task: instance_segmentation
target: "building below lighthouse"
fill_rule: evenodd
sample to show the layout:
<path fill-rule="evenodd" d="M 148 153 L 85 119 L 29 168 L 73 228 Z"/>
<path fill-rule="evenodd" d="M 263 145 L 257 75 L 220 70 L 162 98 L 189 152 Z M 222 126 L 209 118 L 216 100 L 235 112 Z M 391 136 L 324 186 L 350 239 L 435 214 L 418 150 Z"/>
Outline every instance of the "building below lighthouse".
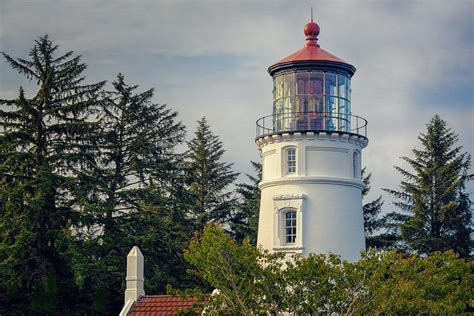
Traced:
<path fill-rule="evenodd" d="M 365 246 L 364 228 L 362 208 L 362 191 L 365 185 L 361 179 L 362 149 L 368 145 L 366 120 L 351 113 L 351 80 L 356 70 L 354 66 L 320 48 L 318 43 L 319 27 L 312 19 L 304 28 L 306 39 L 305 47 L 269 67 L 268 71 L 273 79 L 273 113 L 257 121 L 256 144 L 261 151 L 262 163 L 261 199 L 257 243 L 272 252 L 278 251 L 306 255 L 312 253 L 335 253 L 350 261 L 357 260 Z"/>

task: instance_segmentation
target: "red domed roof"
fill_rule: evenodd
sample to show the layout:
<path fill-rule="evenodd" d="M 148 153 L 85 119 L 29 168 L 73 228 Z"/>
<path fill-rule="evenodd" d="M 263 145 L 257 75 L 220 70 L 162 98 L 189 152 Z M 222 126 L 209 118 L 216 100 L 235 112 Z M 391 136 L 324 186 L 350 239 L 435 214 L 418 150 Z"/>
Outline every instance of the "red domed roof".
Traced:
<path fill-rule="evenodd" d="M 274 65 L 288 62 L 313 60 L 330 61 L 348 64 L 348 63 L 338 57 L 333 55 L 322 49 L 318 46 L 310 46 L 308 45 L 294 53 L 279 61 L 274 64 Z"/>
<path fill-rule="evenodd" d="M 312 21 L 305 25 L 304 32 L 306 36 L 306 42 L 305 47 L 292 54 L 281 60 L 275 63 L 271 66 L 289 62 L 308 61 L 326 61 L 346 64 L 351 65 L 343 60 L 335 56 L 320 48 L 319 44 L 317 42 L 317 37 L 320 31 L 319 25 L 311 20 Z"/>

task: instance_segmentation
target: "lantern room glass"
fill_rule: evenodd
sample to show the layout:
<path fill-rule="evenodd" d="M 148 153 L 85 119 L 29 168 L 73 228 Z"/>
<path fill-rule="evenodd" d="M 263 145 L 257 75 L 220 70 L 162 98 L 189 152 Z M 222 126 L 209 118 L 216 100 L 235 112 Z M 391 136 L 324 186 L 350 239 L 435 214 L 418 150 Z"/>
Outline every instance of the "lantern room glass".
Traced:
<path fill-rule="evenodd" d="M 339 131 L 350 132 L 350 78 L 347 76 L 330 72 L 316 71 L 298 71 L 281 74 L 274 78 L 274 105 L 273 109 L 274 119 L 274 131 L 310 130 Z"/>

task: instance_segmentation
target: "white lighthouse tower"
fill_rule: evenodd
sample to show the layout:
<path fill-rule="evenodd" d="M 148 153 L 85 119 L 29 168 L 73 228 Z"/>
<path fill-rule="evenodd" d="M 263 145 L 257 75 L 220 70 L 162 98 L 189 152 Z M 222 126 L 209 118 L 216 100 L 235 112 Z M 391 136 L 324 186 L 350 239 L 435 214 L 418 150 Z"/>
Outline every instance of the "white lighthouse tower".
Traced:
<path fill-rule="evenodd" d="M 310 253 L 335 253 L 350 261 L 358 260 L 361 249 L 365 249 L 364 228 L 362 208 L 362 191 L 364 184 L 361 180 L 361 166 L 362 150 L 368 144 L 366 119 L 351 114 L 350 90 L 351 79 L 355 72 L 355 67 L 335 56 L 321 49 L 317 42 L 320 27 L 311 20 L 304 28 L 306 39 L 305 47 L 271 66 L 268 70 L 273 79 L 273 114 L 258 120 L 256 143 L 262 154 L 261 201 L 257 243 L 265 249 L 306 255 Z"/>

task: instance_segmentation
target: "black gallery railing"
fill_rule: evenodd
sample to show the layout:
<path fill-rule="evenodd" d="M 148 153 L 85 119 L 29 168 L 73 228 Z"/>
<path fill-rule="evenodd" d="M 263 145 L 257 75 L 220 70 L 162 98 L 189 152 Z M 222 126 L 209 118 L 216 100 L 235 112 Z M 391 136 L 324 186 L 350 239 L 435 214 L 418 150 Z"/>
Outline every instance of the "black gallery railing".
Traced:
<path fill-rule="evenodd" d="M 346 114 L 336 114 L 320 112 L 293 112 L 289 113 L 275 114 L 260 118 L 256 123 L 256 138 L 271 134 L 289 132 L 317 132 L 321 131 L 330 132 L 342 132 L 356 134 L 362 136 L 367 137 L 367 120 L 358 116 Z"/>

